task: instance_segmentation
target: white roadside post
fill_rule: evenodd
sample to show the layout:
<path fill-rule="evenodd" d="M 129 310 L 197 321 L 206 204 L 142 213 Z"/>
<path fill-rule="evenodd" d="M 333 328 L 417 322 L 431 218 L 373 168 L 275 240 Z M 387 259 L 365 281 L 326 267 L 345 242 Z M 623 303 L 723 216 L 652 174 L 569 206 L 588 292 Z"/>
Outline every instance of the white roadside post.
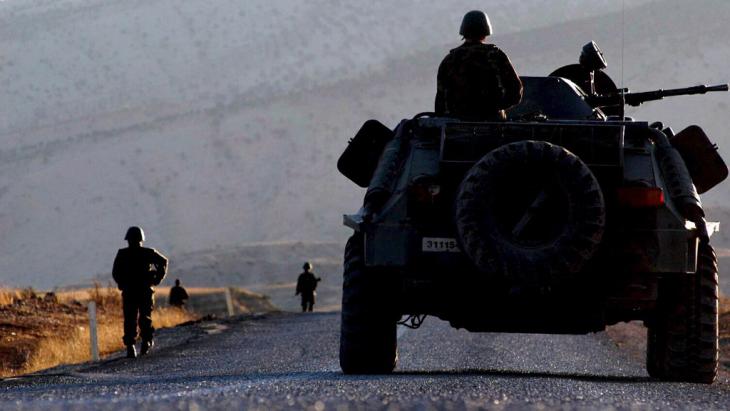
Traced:
<path fill-rule="evenodd" d="M 97 333 L 97 327 L 96 304 L 94 301 L 88 302 L 88 306 L 90 333 L 90 343 L 91 357 L 92 361 L 99 361 L 99 355 Z"/>
<path fill-rule="evenodd" d="M 225 290 L 225 297 L 228 316 L 230 317 L 234 315 L 234 311 L 232 295 L 230 287 L 226 287 Z"/>

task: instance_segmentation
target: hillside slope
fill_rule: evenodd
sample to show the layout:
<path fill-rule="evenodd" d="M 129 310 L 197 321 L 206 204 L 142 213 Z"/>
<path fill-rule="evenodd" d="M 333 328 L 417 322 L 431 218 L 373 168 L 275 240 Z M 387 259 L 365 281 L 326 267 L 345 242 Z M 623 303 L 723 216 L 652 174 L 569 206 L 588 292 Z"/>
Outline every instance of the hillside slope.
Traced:
<path fill-rule="evenodd" d="M 396 6 L 384 1 L 359 5 L 323 0 L 309 2 L 219 1 L 214 8 L 197 3 L 153 2 L 50 1 L 0 2 L 0 98 L 7 103 L 0 115 L 0 230 L 0 284 L 43 287 L 79 282 L 94 275 L 107 273 L 127 225 L 140 224 L 148 231 L 148 242 L 174 258 L 260 241 L 343 241 L 348 231 L 340 226 L 341 214 L 355 210 L 363 193 L 338 174 L 333 163 L 364 119 L 377 118 L 389 125 L 432 106 L 436 67 L 446 51 L 460 41 L 454 33 L 468 2 L 447 3 L 414 1 Z M 507 49 L 519 72 L 538 76 L 577 59 L 581 45 L 593 38 L 606 50 L 612 76 L 620 80 L 621 44 L 620 28 L 625 22 L 624 79 L 634 90 L 726 81 L 723 62 L 730 58 L 730 3 L 708 0 L 698 6 L 675 0 L 649 3 L 631 0 L 624 20 L 616 1 L 595 1 L 592 8 L 577 7 L 585 2 L 554 2 L 534 0 L 518 3 L 491 1 L 497 43 Z M 696 121 L 719 140 L 725 157 L 729 154 L 724 124 L 729 96 L 718 95 L 654 103 L 635 111 L 636 115 L 666 120 L 679 129 Z M 720 189 L 706 198 L 711 205 L 727 200 L 727 190 Z"/>

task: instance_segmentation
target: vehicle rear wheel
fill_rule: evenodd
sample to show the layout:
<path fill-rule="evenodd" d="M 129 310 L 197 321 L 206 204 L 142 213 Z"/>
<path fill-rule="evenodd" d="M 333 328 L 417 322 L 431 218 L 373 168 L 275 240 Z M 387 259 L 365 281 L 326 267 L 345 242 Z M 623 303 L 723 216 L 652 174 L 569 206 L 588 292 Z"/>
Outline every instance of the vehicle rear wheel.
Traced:
<path fill-rule="evenodd" d="M 715 380 L 719 361 L 718 330 L 718 271 L 716 254 L 709 243 L 701 242 L 699 246 L 697 272 L 685 281 L 663 284 L 659 291 L 658 313 L 648 328 L 647 351 L 647 370 L 650 376 L 660 379 L 710 384 Z"/>
<path fill-rule="evenodd" d="M 531 286 L 550 286 L 557 276 L 579 272 L 594 253 L 602 239 L 605 223 L 605 204 L 598 181 L 586 164 L 565 148 L 542 141 L 522 141 L 502 146 L 488 153 L 471 168 L 464 178 L 456 198 L 455 207 L 455 223 L 462 248 L 479 270 L 486 273 L 505 276 L 520 285 Z"/>
<path fill-rule="evenodd" d="M 340 367 L 345 374 L 387 374 L 393 371 L 397 362 L 397 346 L 396 323 L 398 318 L 393 312 L 388 294 L 393 291 L 383 273 L 365 267 L 363 252 L 363 235 L 356 232 L 348 241 L 345 250 L 340 345 Z"/>

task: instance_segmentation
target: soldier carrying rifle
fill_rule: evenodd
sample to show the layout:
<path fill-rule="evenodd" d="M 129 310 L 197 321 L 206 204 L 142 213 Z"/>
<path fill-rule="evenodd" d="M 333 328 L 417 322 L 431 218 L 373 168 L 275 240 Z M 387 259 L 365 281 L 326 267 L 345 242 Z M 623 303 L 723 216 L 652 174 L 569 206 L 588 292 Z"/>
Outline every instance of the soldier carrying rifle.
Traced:
<path fill-rule="evenodd" d="M 317 277 L 311 272 L 312 268 L 312 264 L 306 261 L 303 266 L 304 272 L 299 275 L 297 283 L 295 296 L 297 295 L 301 295 L 301 300 L 302 312 L 312 312 L 315 301 L 317 284 L 322 278 Z"/>

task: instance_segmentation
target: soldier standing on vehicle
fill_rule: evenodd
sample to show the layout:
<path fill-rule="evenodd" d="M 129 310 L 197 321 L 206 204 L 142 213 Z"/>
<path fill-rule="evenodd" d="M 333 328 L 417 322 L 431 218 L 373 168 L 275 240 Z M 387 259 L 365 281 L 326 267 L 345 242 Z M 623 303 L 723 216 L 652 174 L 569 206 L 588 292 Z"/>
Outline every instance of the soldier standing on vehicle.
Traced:
<path fill-rule="evenodd" d="M 170 289 L 169 296 L 169 304 L 174 307 L 183 308 L 186 302 L 189 298 L 189 296 L 185 289 L 180 284 L 180 280 L 176 278 L 175 285 Z"/>
<path fill-rule="evenodd" d="M 165 276 L 169 260 L 163 255 L 154 249 L 141 246 L 145 240 L 144 231 L 140 227 L 134 226 L 128 229 L 125 238 L 129 246 L 119 250 L 114 262 L 112 275 L 122 293 L 122 297 L 124 320 L 124 332 L 123 341 L 127 348 L 127 358 L 135 358 L 137 355 L 135 347 L 138 324 L 142 341 L 141 346 L 141 355 L 145 355 L 153 346 L 153 335 L 154 331 L 151 315 L 154 303 L 154 286 L 159 285 Z"/>
<path fill-rule="evenodd" d="M 505 110 L 519 103 L 522 97 L 523 87 L 520 79 L 506 54 L 495 45 L 485 43 L 486 37 L 492 34 L 491 24 L 485 12 L 475 10 L 466 13 L 461 24 L 460 33 L 464 39 L 464 44 L 450 51 L 439 67 L 437 79 L 437 92 L 435 102 L 436 115 L 449 116 L 472 121 L 505 120 Z"/>
<path fill-rule="evenodd" d="M 318 283 L 322 279 L 317 277 L 311 272 L 312 266 L 310 262 L 305 262 L 303 266 L 304 272 L 299 275 L 297 283 L 295 296 L 297 295 L 301 295 L 302 312 L 312 312 L 315 301 L 316 292 L 315 291 Z"/>

